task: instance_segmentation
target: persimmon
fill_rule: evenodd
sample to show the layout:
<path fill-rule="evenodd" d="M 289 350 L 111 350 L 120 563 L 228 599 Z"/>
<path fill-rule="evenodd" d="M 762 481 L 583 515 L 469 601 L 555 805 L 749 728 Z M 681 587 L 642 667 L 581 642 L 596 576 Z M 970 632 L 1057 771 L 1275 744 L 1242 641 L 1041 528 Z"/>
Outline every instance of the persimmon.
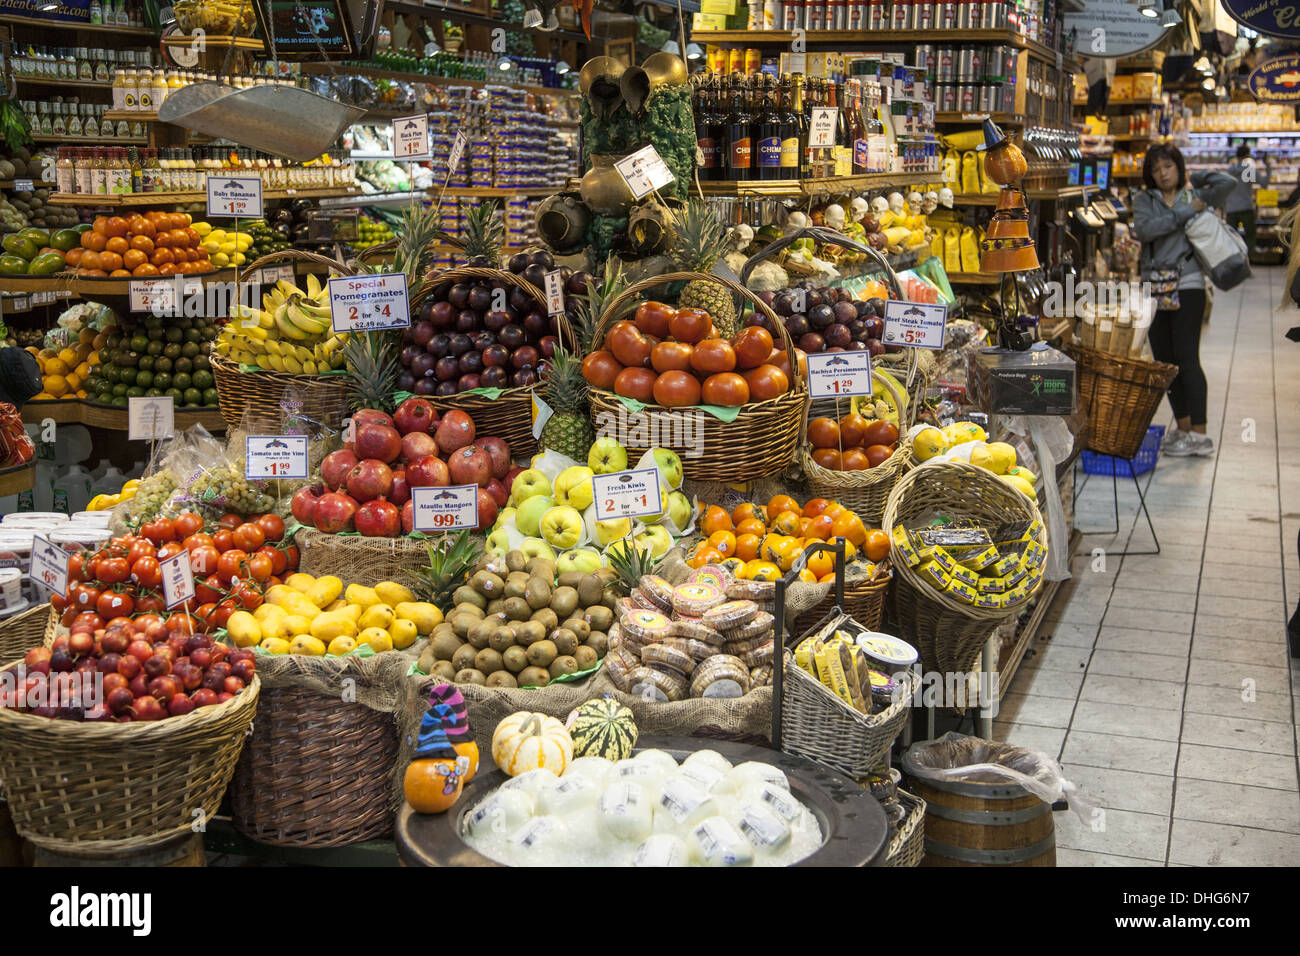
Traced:
<path fill-rule="evenodd" d="M 82 233 L 81 244 L 85 249 L 96 252 L 102 252 L 106 247 L 108 238 L 103 232 L 93 230 Z"/>
<path fill-rule="evenodd" d="M 879 562 L 884 559 L 890 552 L 890 539 L 888 534 L 880 529 L 871 529 L 866 532 L 863 547 L 863 551 L 870 560 Z"/>
<path fill-rule="evenodd" d="M 130 247 L 127 239 L 121 236 L 113 236 L 108 239 L 105 246 L 106 250 L 120 255 L 126 252 Z"/>
<path fill-rule="evenodd" d="M 764 364 L 773 350 L 773 342 L 771 334 L 764 328 L 757 326 L 748 326 L 740 331 L 734 338 L 732 342 L 736 357 L 736 367 L 742 370 L 754 369 Z"/>
<path fill-rule="evenodd" d="M 755 368 L 744 372 L 743 377 L 748 385 L 751 401 L 764 401 L 776 398 L 787 393 L 789 389 L 789 380 L 785 373 L 775 366 L 768 364 L 763 364 Z"/>
<path fill-rule="evenodd" d="M 653 386 L 653 395 L 655 403 L 670 408 L 691 406 L 700 404 L 702 391 L 699 381 L 687 371 L 668 371 L 656 377 Z"/>
<path fill-rule="evenodd" d="M 777 516 L 785 512 L 793 512 L 800 515 L 803 511 L 797 501 L 789 495 L 783 494 L 777 494 L 770 499 L 766 507 L 768 522 L 774 521 Z"/>
<path fill-rule="evenodd" d="M 825 417 L 818 417 L 809 421 L 807 432 L 809 441 L 814 449 L 837 449 L 841 446 L 842 435 L 840 427 L 833 419 Z"/>
<path fill-rule="evenodd" d="M 699 521 L 701 532 L 707 536 L 720 531 L 733 531 L 734 529 L 731 516 L 722 507 L 715 505 L 709 505 Z"/>

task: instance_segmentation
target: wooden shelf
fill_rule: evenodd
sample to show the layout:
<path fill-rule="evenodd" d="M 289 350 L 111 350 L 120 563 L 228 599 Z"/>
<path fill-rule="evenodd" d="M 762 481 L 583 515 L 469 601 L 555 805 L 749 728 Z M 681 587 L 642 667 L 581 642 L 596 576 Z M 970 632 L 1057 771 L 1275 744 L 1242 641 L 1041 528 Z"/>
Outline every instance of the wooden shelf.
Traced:
<path fill-rule="evenodd" d="M 111 88 L 111 80 L 105 81 L 40 77 L 30 76 L 15 76 L 16 83 L 20 86 L 51 86 L 89 88 L 99 89 L 108 92 Z"/>
<path fill-rule="evenodd" d="M 1002 279 L 1002 273 L 967 272 L 955 273 L 950 272 L 946 274 L 949 283 L 955 285 L 997 285 Z"/>
<path fill-rule="evenodd" d="M 116 121 L 123 120 L 128 121 L 155 122 L 159 121 L 157 111 L 121 110 L 105 110 L 102 115 L 104 120 Z"/>
<path fill-rule="evenodd" d="M 148 145 L 148 140 L 144 138 L 120 137 L 95 137 L 47 134 L 31 133 L 33 141 L 79 145 L 121 145 L 125 146 L 138 145 Z"/>
<path fill-rule="evenodd" d="M 1013 114 L 1000 112 L 960 111 L 935 111 L 935 123 L 980 123 L 987 119 L 991 119 L 1000 126 L 1021 126 L 1026 125 L 1028 121 L 1026 117 Z"/>
<path fill-rule="evenodd" d="M 46 202 L 54 205 L 75 206 L 98 206 L 127 207 L 206 202 L 206 192 L 186 191 L 131 194 L 115 196 L 90 196 L 83 194 L 52 194 Z M 263 191 L 263 200 L 360 196 L 361 192 L 340 187 L 303 187 L 295 189 L 267 189 Z"/>
<path fill-rule="evenodd" d="M 14 495 L 33 488 L 35 481 L 36 463 L 34 459 L 26 463 L 0 469 L 0 496 Z"/>
<path fill-rule="evenodd" d="M 52 401 L 27 402 L 21 415 L 26 424 L 39 424 L 47 419 L 59 424 L 78 423 L 109 430 L 128 431 L 128 409 L 114 406 L 107 406 L 80 399 L 63 399 Z M 227 426 L 217 406 L 185 407 L 177 406 L 174 413 L 174 426 L 178 433 L 198 423 L 210 432 L 225 431 Z"/>
<path fill-rule="evenodd" d="M 917 173 L 878 173 L 846 177 L 832 177 L 820 179 L 790 180 L 705 181 L 699 184 L 705 196 L 720 197 L 783 197 L 864 190 L 879 187 L 910 185 L 917 185 L 935 181 L 942 176 L 939 172 Z"/>
<path fill-rule="evenodd" d="M 147 27 L 131 27 L 111 26 L 14 15 L 0 15 L 0 25 L 8 25 L 38 29 L 75 30 L 84 31 L 98 35 L 114 35 L 124 37 L 156 37 L 158 33 Z"/>
<path fill-rule="evenodd" d="M 954 194 L 954 205 L 961 206 L 992 206 L 996 205 L 998 198 L 998 194 L 986 194 L 978 193 L 976 194 Z"/>
<path fill-rule="evenodd" d="M 354 66 L 332 63 L 303 62 L 299 67 L 304 75 L 348 75 L 379 79 L 389 79 L 400 82 L 419 83 L 441 86 L 464 86 L 478 89 L 488 86 L 504 86 L 541 95 L 572 96 L 579 95 L 579 91 L 575 90 L 490 81 L 393 71 L 378 68 Z M 396 115 L 410 115 L 414 110 L 407 110 Z"/>
<path fill-rule="evenodd" d="M 203 40 L 208 50 L 229 48 L 233 44 L 236 49 L 250 50 L 257 52 L 265 52 L 265 45 L 261 39 L 252 37 L 239 37 L 212 35 L 206 35 Z M 194 40 L 193 36 L 177 33 L 162 38 L 162 44 L 166 46 L 177 46 L 190 47 Z"/>
<path fill-rule="evenodd" d="M 5 275 L 4 280 L 5 291 L 17 293 L 54 292 L 65 292 L 77 296 L 129 295 L 130 283 L 147 277 L 128 278 L 106 278 L 78 277 L 68 272 L 56 275 L 43 276 Z M 200 280 L 203 284 L 235 281 L 237 269 L 230 267 L 199 275 L 184 276 L 185 281 Z"/>

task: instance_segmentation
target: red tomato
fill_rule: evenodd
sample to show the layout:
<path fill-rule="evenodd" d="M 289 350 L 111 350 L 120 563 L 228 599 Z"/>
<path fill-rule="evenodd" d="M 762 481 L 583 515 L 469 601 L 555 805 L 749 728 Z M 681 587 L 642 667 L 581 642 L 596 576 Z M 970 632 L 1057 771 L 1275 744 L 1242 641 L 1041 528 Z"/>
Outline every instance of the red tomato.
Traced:
<path fill-rule="evenodd" d="M 142 609 L 142 602 L 147 598 L 156 598 L 156 595 L 141 595 L 136 604 L 136 609 L 137 615 L 132 621 L 133 627 L 138 631 L 147 631 L 148 627 L 155 623 L 162 623 L 163 619 L 158 612 L 151 610 L 141 613 Z"/>
<path fill-rule="evenodd" d="M 215 547 L 213 536 L 203 532 L 200 532 L 186 537 L 182 543 L 184 549 L 192 552 L 200 547 Z"/>
<path fill-rule="evenodd" d="M 50 598 L 51 607 L 57 612 L 61 613 L 70 606 L 67 598 L 59 596 L 57 593 L 51 593 Z"/>
<path fill-rule="evenodd" d="M 79 612 L 95 609 L 100 595 L 99 589 L 87 584 L 79 587 L 69 594 L 72 606 Z"/>
<path fill-rule="evenodd" d="M 140 530 L 141 534 L 156 546 L 163 544 L 169 541 L 174 541 L 176 532 L 173 520 L 166 518 L 160 517 L 143 525 Z"/>
<path fill-rule="evenodd" d="M 255 580 L 259 582 L 266 582 L 274 574 L 274 561 L 270 556 L 259 551 L 249 557 L 247 564 L 248 568 L 248 574 Z"/>
<path fill-rule="evenodd" d="M 217 606 L 215 603 L 205 603 L 197 607 L 194 613 L 194 617 L 206 625 L 210 625 L 214 627 L 221 626 L 213 623 L 212 616 Z"/>
<path fill-rule="evenodd" d="M 146 616 L 158 614 L 166 610 L 165 603 L 161 595 L 154 591 L 142 591 L 136 598 L 136 615 L 142 614 Z"/>
<path fill-rule="evenodd" d="M 243 609 L 252 610 L 260 606 L 263 600 L 261 590 L 255 579 L 251 577 L 233 579 L 231 583 L 231 597 L 239 602 Z"/>
<path fill-rule="evenodd" d="M 241 525 L 233 531 L 234 542 L 236 547 L 250 554 L 265 544 L 266 536 L 260 526 L 253 522 L 248 522 Z"/>
<path fill-rule="evenodd" d="M 277 542 L 283 538 L 285 527 L 284 521 L 276 514 L 266 514 L 258 517 L 256 521 L 264 533 L 266 542 Z"/>
<path fill-rule="evenodd" d="M 112 538 L 109 543 L 108 549 L 113 556 L 120 556 L 125 557 L 131 545 L 137 538 L 133 535 L 125 535 Z"/>
<path fill-rule="evenodd" d="M 731 345 L 723 339 L 707 339 L 695 345 L 691 357 L 692 369 L 703 375 L 731 372 L 736 366 L 736 355 Z"/>
<path fill-rule="evenodd" d="M 213 534 L 213 545 L 219 552 L 223 553 L 230 550 L 235 547 L 232 532 L 227 529 L 223 529 Z"/>
<path fill-rule="evenodd" d="M 152 542 L 145 538 L 138 538 L 131 546 L 128 552 L 127 559 L 130 564 L 134 567 L 135 562 L 141 558 L 156 558 L 157 554 L 157 549 Z"/>
<path fill-rule="evenodd" d="M 209 545 L 189 549 L 192 572 L 198 575 L 207 576 L 217 571 L 219 554 L 215 548 Z"/>
<path fill-rule="evenodd" d="M 217 574 L 223 583 L 229 584 L 233 578 L 240 574 L 248 558 L 247 552 L 233 548 L 221 554 L 218 560 Z"/>
<path fill-rule="evenodd" d="M 291 572 L 297 570 L 299 566 L 300 556 L 299 548 L 295 545 L 291 545 L 283 549 L 286 559 L 286 570 Z"/>
<path fill-rule="evenodd" d="M 166 543 L 158 549 L 157 556 L 160 561 L 165 560 L 178 554 L 185 550 L 183 546 L 178 542 L 173 541 Z"/>
<path fill-rule="evenodd" d="M 210 575 L 205 579 L 195 581 L 195 599 L 202 603 L 206 603 L 219 601 L 224 593 L 224 584 L 215 573 Z"/>
<path fill-rule="evenodd" d="M 68 584 L 85 580 L 85 573 L 86 555 L 83 551 L 69 556 L 67 575 L 68 575 Z"/>
<path fill-rule="evenodd" d="M 230 617 L 235 611 L 240 609 L 238 604 L 229 599 L 222 601 L 214 607 L 210 617 L 210 623 L 215 628 L 221 628 L 225 627 Z"/>
<path fill-rule="evenodd" d="M 109 584 L 125 583 L 129 575 L 130 567 L 126 557 L 112 557 L 101 559 L 95 563 L 95 576 L 99 582 Z"/>
<path fill-rule="evenodd" d="M 193 625 L 190 617 L 182 613 L 173 613 L 166 619 L 165 624 L 169 631 L 179 631 L 189 634 L 193 634 Z"/>
<path fill-rule="evenodd" d="M 285 553 L 281 550 L 270 545 L 265 545 L 257 550 L 257 554 L 266 556 L 270 559 L 272 566 L 272 575 L 279 575 L 285 572 L 287 565 L 287 559 Z"/>
<path fill-rule="evenodd" d="M 75 604 L 70 604 L 63 612 L 60 618 L 60 623 L 65 627 L 70 627 L 77 617 L 78 609 Z"/>
<path fill-rule="evenodd" d="M 156 589 L 161 586 L 161 574 L 160 565 L 157 559 L 153 557 L 142 557 L 133 562 L 131 569 L 131 578 L 144 588 Z"/>
<path fill-rule="evenodd" d="M 232 531 L 244 523 L 244 518 L 238 514 L 230 513 L 226 513 L 218 520 L 217 525 L 222 528 Z"/>
<path fill-rule="evenodd" d="M 649 404 L 654 401 L 653 389 L 657 376 L 652 370 L 638 367 L 629 367 L 620 372 L 615 381 L 614 388 L 616 394 Z"/>
<path fill-rule="evenodd" d="M 201 516 L 192 512 L 183 512 L 173 520 L 175 538 L 183 539 L 203 529 L 204 521 Z"/>
<path fill-rule="evenodd" d="M 702 310 L 690 308 L 685 308 L 677 310 L 670 322 L 669 328 L 672 339 L 689 344 L 694 344 L 704 339 L 708 333 L 712 323 L 708 314 Z"/>
<path fill-rule="evenodd" d="M 96 609 L 99 615 L 104 618 L 128 617 L 134 611 L 134 601 L 126 592 L 105 591 L 99 597 Z"/>

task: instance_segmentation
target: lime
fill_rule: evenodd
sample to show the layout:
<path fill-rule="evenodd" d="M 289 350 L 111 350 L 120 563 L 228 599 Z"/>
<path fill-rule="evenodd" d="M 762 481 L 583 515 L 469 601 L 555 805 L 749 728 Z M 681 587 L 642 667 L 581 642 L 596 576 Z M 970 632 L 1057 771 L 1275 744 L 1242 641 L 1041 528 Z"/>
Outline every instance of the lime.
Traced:
<path fill-rule="evenodd" d="M 153 386 L 157 389 L 165 390 L 169 388 L 172 381 L 172 377 L 170 373 L 163 371 L 158 371 L 153 376 Z"/>
<path fill-rule="evenodd" d="M 153 362 L 153 368 L 155 372 L 169 372 L 174 371 L 174 364 L 171 359 L 164 355 L 156 358 Z"/>
<path fill-rule="evenodd" d="M 198 343 L 191 342 L 187 342 L 182 346 L 181 355 L 188 359 L 192 359 L 200 355 L 200 347 Z"/>
<path fill-rule="evenodd" d="M 156 359 L 152 356 L 146 355 L 141 357 L 138 364 L 138 368 L 143 371 L 150 371 L 154 369 Z"/>
<path fill-rule="evenodd" d="M 140 370 L 136 376 L 136 385 L 142 388 L 148 388 L 153 385 L 153 372 L 149 370 Z"/>
<path fill-rule="evenodd" d="M 149 355 L 156 356 L 162 355 L 165 347 L 165 344 L 161 341 L 153 341 L 149 342 L 146 350 Z"/>
<path fill-rule="evenodd" d="M 146 350 L 150 344 L 147 336 L 142 334 L 137 333 L 131 337 L 128 344 L 131 351 L 142 352 Z"/>
<path fill-rule="evenodd" d="M 175 405 L 180 405 L 183 400 L 184 395 L 182 390 L 174 387 L 166 389 L 165 394 L 173 398 Z"/>
<path fill-rule="evenodd" d="M 162 391 L 156 388 L 150 388 L 145 390 L 145 397 L 160 397 L 163 393 Z"/>
<path fill-rule="evenodd" d="M 174 360 L 183 354 L 182 347 L 173 341 L 165 346 L 162 354 L 168 358 Z"/>
<path fill-rule="evenodd" d="M 191 387 L 184 390 L 184 397 L 183 404 L 186 406 L 199 406 L 202 402 L 202 391 L 198 388 Z"/>
<path fill-rule="evenodd" d="M 219 403 L 219 392 L 214 388 L 208 388 L 203 390 L 203 404 L 206 406 L 217 406 Z"/>
<path fill-rule="evenodd" d="M 194 369 L 193 363 L 190 359 L 183 357 L 178 357 L 171 363 L 173 372 L 180 373 L 191 373 Z"/>
<path fill-rule="evenodd" d="M 134 386 L 129 388 L 128 388 L 126 393 L 127 397 L 144 397 L 145 389 L 139 386 Z"/>
<path fill-rule="evenodd" d="M 123 396 L 115 396 L 112 400 L 111 404 L 115 407 L 127 408 L 129 404 L 127 397 Z"/>
<path fill-rule="evenodd" d="M 180 328 L 176 326 L 170 326 L 165 331 L 165 337 L 167 342 L 172 343 L 180 343 L 184 336 L 184 331 Z"/>
<path fill-rule="evenodd" d="M 192 380 L 191 375 L 187 372 L 178 372 L 173 376 L 172 383 L 174 388 L 180 390 L 189 389 L 192 384 Z"/>
<path fill-rule="evenodd" d="M 206 370 L 201 370 L 193 373 L 193 383 L 196 388 L 203 389 L 209 388 L 214 385 L 214 381 L 211 372 Z"/>

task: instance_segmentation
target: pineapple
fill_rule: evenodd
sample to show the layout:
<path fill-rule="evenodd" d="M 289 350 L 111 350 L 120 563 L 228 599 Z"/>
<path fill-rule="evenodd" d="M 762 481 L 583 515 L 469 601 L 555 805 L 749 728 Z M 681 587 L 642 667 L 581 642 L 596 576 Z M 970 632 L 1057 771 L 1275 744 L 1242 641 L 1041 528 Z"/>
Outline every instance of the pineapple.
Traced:
<path fill-rule="evenodd" d="M 557 347 L 543 378 L 548 403 L 554 412 L 541 431 L 539 443 L 542 450 L 553 450 L 585 465 L 595 435 L 587 413 L 588 399 L 588 386 L 582 375 L 581 362 L 562 347 Z"/>
<path fill-rule="evenodd" d="M 414 589 L 422 600 L 432 603 L 444 613 L 448 613 L 454 605 L 453 594 L 466 580 L 470 571 L 481 556 L 480 538 L 470 531 L 462 531 L 453 536 L 443 536 L 438 542 L 438 549 L 432 544 L 426 544 L 429 565 L 409 572 L 416 580 Z"/>
<path fill-rule="evenodd" d="M 710 274 L 714 265 L 724 254 L 724 230 L 717 213 L 704 202 L 692 200 L 676 219 L 677 240 L 673 253 L 677 266 L 682 270 Z M 720 338 L 730 338 L 737 332 L 737 314 L 731 292 L 719 283 L 703 280 L 694 280 L 687 283 L 678 300 L 678 307 L 701 309 L 709 314 Z"/>
<path fill-rule="evenodd" d="M 438 241 L 441 231 L 439 214 L 431 207 L 413 205 L 405 211 L 399 230 L 399 236 L 392 266 L 376 266 L 383 271 L 397 271 L 406 273 L 409 293 L 412 297 L 417 293 L 429 270 L 433 254 L 433 246 Z"/>
<path fill-rule="evenodd" d="M 352 390 L 351 404 L 354 409 L 366 408 L 392 412 L 395 406 L 394 395 L 398 364 L 395 335 L 390 331 L 352 332 L 344 346 L 344 356 Z"/>
<path fill-rule="evenodd" d="M 607 552 L 610 568 L 617 573 L 619 584 L 629 593 L 640 584 L 642 577 L 656 573 L 661 563 L 661 559 L 653 557 L 651 549 L 635 544 L 630 536 L 623 540 L 623 546 Z"/>
<path fill-rule="evenodd" d="M 453 236 L 438 229 L 437 238 L 446 243 L 460 248 L 468 260 L 467 266 L 500 269 L 500 249 L 504 236 L 504 223 L 497 215 L 499 208 L 495 202 L 484 202 L 477 204 L 462 203 L 463 229 L 460 236 Z"/>

